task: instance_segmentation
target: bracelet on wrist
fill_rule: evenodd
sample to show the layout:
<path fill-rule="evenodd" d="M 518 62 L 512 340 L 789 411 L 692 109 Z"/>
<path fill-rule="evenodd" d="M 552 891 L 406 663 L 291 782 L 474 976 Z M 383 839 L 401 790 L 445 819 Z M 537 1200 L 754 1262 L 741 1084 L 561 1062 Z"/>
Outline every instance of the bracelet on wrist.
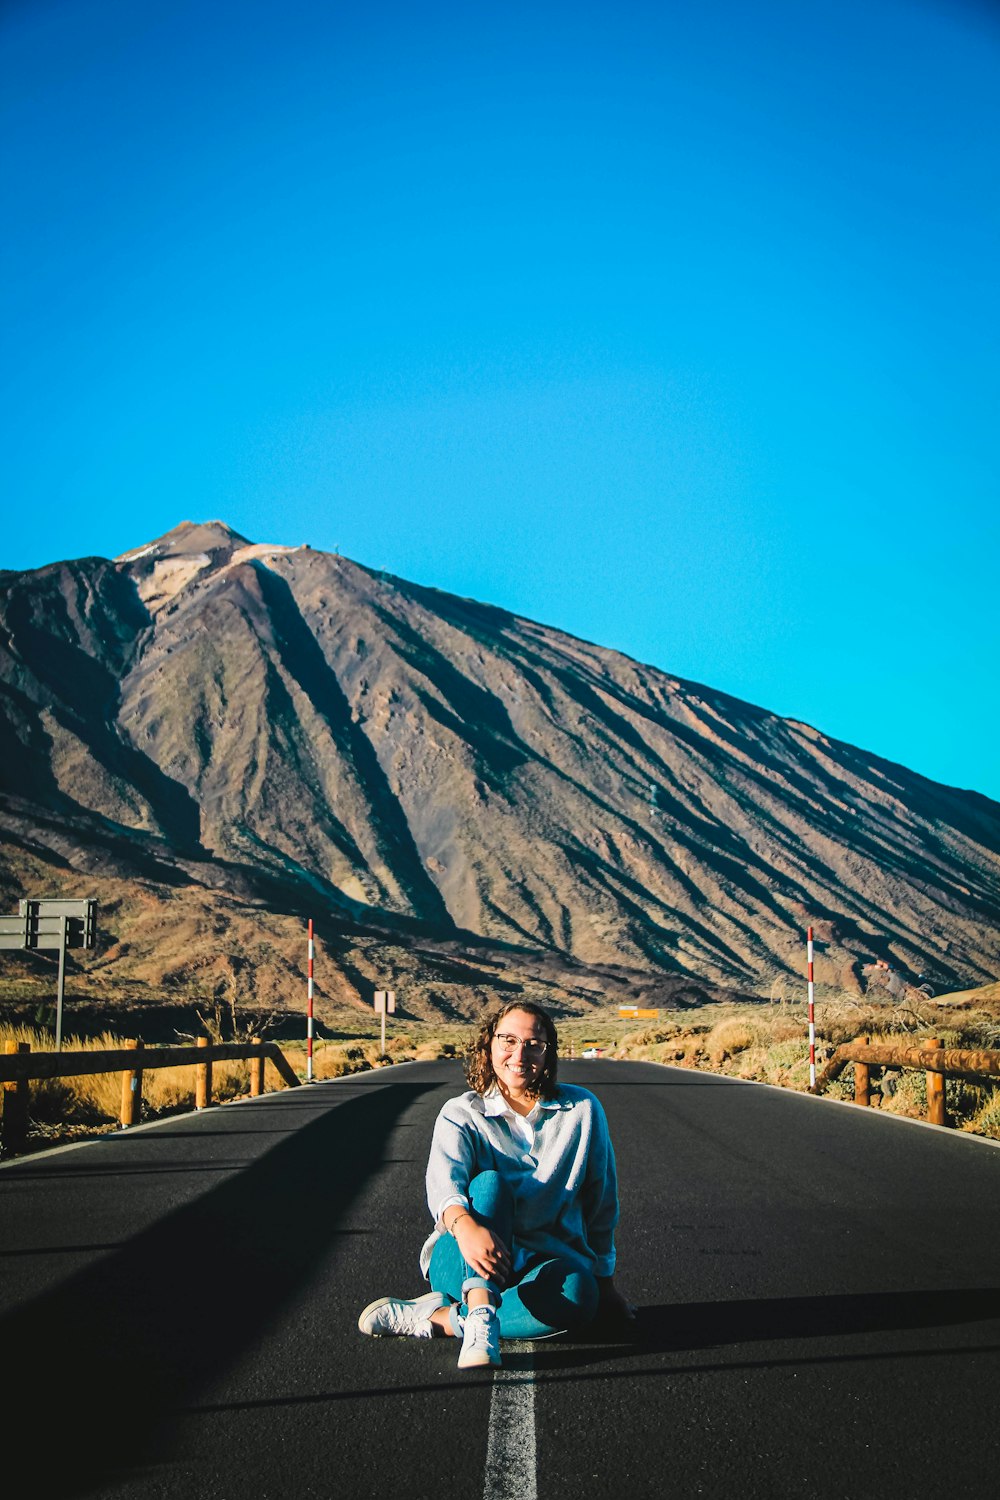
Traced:
<path fill-rule="evenodd" d="M 464 1210 L 453 1218 L 449 1226 L 447 1226 L 448 1232 L 450 1234 L 454 1237 L 455 1226 L 463 1217 L 473 1217 L 468 1211 Z"/>

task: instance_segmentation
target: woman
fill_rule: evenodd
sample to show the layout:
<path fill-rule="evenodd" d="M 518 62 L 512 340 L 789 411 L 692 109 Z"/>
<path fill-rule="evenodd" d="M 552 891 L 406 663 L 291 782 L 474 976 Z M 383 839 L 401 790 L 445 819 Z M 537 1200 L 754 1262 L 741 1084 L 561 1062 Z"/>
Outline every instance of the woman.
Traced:
<path fill-rule="evenodd" d="M 615 1160 L 604 1111 L 589 1090 L 557 1083 L 557 1033 L 550 1015 L 534 1002 L 514 1001 L 486 1013 L 465 1067 L 471 1090 L 445 1103 L 436 1120 L 426 1173 L 427 1200 L 436 1226 L 421 1250 L 420 1267 L 432 1290 L 410 1301 L 384 1297 L 364 1308 L 358 1324 L 364 1334 L 460 1338 L 459 1368 L 501 1364 L 499 1339 L 537 1339 L 589 1323 L 599 1314 L 631 1320 L 635 1312 L 616 1288 L 614 1232 L 619 1214 Z"/>

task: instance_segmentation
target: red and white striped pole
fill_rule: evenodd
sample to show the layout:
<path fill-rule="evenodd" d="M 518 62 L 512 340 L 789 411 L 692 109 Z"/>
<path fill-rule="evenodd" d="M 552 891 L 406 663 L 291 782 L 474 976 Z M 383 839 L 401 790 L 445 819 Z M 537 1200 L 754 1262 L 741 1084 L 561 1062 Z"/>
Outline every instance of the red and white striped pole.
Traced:
<path fill-rule="evenodd" d="M 813 929 L 810 925 L 807 931 L 807 957 L 808 1003 L 809 1052 L 810 1087 L 814 1087 L 816 1082 L 815 1049 L 814 990 L 813 959 Z"/>
<path fill-rule="evenodd" d="M 313 920 L 308 921 L 308 957 L 307 980 L 307 1082 L 313 1082 L 313 1048 L 314 1028 L 313 1005 L 313 977 L 314 955 Z"/>

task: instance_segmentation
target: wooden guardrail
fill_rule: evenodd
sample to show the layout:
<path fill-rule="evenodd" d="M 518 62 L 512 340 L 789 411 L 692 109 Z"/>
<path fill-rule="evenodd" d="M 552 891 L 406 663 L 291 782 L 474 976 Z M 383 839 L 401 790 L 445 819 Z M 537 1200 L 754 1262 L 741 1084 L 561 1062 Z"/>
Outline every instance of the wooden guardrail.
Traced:
<path fill-rule="evenodd" d="M 30 1088 L 31 1081 L 118 1072 L 122 1073 L 120 1123 L 123 1128 L 136 1124 L 140 1117 L 143 1073 L 150 1070 L 191 1065 L 195 1070 L 195 1109 L 207 1108 L 212 1103 L 212 1068 L 215 1061 L 250 1060 L 250 1095 L 256 1097 L 263 1093 L 265 1061 L 271 1061 L 285 1085 L 296 1088 L 301 1081 L 277 1045 L 257 1038 L 245 1042 L 215 1043 L 200 1037 L 195 1045 L 146 1048 L 140 1040 L 129 1041 L 123 1049 L 32 1052 L 28 1043 L 7 1042 L 5 1053 L 0 1058 L 0 1082 L 3 1088 L 3 1110 L 0 1122 L 0 1143 L 5 1157 L 23 1152 L 27 1141 Z"/>
<path fill-rule="evenodd" d="M 949 1076 L 966 1078 L 975 1081 L 1000 1077 L 1000 1051 L 987 1049 L 964 1049 L 943 1047 L 940 1038 L 930 1037 L 913 1046 L 873 1045 L 867 1037 L 838 1046 L 809 1092 L 818 1094 L 850 1064 L 854 1064 L 855 1103 L 866 1106 L 870 1103 L 870 1071 L 872 1067 L 906 1068 L 925 1071 L 927 1086 L 927 1118 L 930 1123 L 948 1125 L 945 1098 L 945 1079 Z"/>

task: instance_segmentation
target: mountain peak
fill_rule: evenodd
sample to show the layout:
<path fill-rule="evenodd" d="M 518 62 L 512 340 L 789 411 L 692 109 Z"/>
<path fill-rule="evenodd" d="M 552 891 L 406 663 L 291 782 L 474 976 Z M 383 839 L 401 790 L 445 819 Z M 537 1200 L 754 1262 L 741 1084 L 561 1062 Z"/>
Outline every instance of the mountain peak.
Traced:
<path fill-rule="evenodd" d="M 114 560 L 119 568 L 131 576 L 148 611 L 154 615 L 173 601 L 188 584 L 208 572 L 225 568 L 236 554 L 249 548 L 251 544 L 245 538 L 221 521 L 198 523 L 184 521 L 157 540 L 122 554 Z"/>
<path fill-rule="evenodd" d="M 160 538 L 124 553 L 114 559 L 117 563 L 129 564 L 137 562 L 147 557 L 160 559 L 189 557 L 201 554 L 217 554 L 223 551 L 231 552 L 237 548 L 248 545 L 248 540 L 220 520 L 199 523 L 183 521 Z"/>

